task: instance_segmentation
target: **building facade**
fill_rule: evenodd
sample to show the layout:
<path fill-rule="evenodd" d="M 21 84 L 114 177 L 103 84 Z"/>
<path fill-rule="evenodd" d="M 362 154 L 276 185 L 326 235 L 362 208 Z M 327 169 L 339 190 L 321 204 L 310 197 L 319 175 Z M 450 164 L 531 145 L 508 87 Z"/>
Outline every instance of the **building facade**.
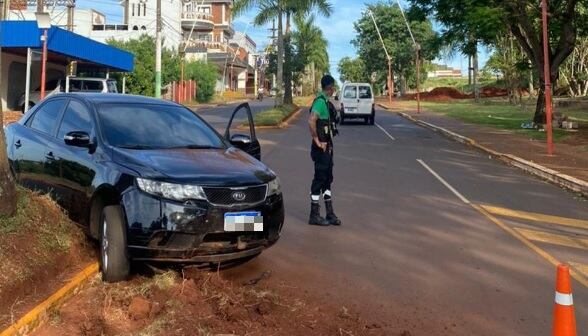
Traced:
<path fill-rule="evenodd" d="M 219 69 L 218 91 L 229 90 L 246 90 L 246 82 L 255 64 L 251 55 L 255 52 L 256 44 L 249 37 L 243 34 L 236 35 L 232 19 L 233 0 L 161 0 L 162 30 L 164 47 L 177 50 L 185 55 L 185 60 L 200 60 L 214 63 Z M 155 37 L 157 24 L 156 0 L 121 0 L 120 5 L 122 23 L 111 24 L 105 14 L 93 9 L 75 9 L 73 16 L 73 32 L 100 42 L 106 42 L 111 39 L 122 40 L 136 39 L 145 34 Z M 29 7 L 25 9 L 11 10 L 8 15 L 8 20 L 35 20 L 35 8 Z M 44 10 L 52 14 L 53 25 L 66 27 L 68 19 L 63 10 L 48 7 Z"/>

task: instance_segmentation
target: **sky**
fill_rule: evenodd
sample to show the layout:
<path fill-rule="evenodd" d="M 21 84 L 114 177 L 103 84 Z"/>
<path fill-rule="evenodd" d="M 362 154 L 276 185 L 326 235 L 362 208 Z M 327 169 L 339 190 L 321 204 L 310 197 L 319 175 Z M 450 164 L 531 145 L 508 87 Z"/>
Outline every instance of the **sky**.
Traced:
<path fill-rule="evenodd" d="M 356 57 L 357 53 L 351 42 L 356 35 L 353 25 L 360 17 L 366 4 L 379 2 L 378 0 L 361 2 L 352 0 L 331 0 L 334 11 L 329 19 L 317 16 L 316 22 L 322 30 L 329 43 L 328 49 L 332 74 L 338 81 L 340 76 L 337 70 L 337 62 L 346 56 Z M 235 29 L 247 33 L 257 44 L 260 50 L 268 44 L 269 40 L 271 24 L 263 27 L 256 27 L 250 23 L 255 15 L 255 9 L 241 15 L 234 20 Z M 122 7 L 118 4 L 119 0 L 78 0 L 76 5 L 80 8 L 93 8 L 105 14 L 109 23 L 116 23 L 122 21 Z M 467 58 L 457 53 L 452 58 L 435 60 L 436 63 L 445 64 L 462 70 L 462 73 L 467 74 Z M 481 69 L 488 58 L 488 52 L 482 49 L 479 57 Z M 406 0 L 400 0 L 403 7 L 407 6 Z M 435 25 L 435 30 L 440 30 L 439 25 Z"/>

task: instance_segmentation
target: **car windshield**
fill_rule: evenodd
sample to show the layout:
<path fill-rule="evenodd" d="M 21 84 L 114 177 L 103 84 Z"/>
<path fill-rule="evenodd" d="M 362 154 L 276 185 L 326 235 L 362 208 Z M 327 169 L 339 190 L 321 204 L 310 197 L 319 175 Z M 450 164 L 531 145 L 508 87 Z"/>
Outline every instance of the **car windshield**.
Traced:
<path fill-rule="evenodd" d="M 152 104 L 129 104 L 119 103 L 117 104 L 104 104 L 98 107 L 98 113 L 103 135 L 108 144 L 116 147 L 141 150 L 142 149 L 202 148 L 225 148 L 225 144 L 214 130 L 195 114 L 183 107 Z"/>

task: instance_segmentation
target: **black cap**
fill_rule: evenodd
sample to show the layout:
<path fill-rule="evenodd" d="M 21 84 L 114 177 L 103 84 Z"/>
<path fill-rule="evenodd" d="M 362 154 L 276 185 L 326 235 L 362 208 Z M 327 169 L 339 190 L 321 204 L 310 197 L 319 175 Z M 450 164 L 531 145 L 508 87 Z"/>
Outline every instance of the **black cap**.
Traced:
<path fill-rule="evenodd" d="M 326 89 L 327 87 L 332 86 L 335 84 L 335 80 L 331 75 L 327 74 L 328 75 L 324 75 L 321 80 L 321 85 L 322 89 Z"/>

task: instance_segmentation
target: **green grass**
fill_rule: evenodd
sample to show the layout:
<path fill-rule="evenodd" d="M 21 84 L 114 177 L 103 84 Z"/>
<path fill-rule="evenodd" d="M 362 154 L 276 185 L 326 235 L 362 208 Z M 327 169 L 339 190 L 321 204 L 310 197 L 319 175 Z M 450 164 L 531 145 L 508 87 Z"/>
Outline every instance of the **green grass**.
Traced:
<path fill-rule="evenodd" d="M 518 133 L 525 134 L 535 139 L 545 139 L 546 135 L 544 132 L 533 130 L 525 130 L 520 127 L 522 123 L 532 120 L 535 106 L 534 100 L 526 100 L 523 105 L 510 105 L 506 99 L 483 99 L 480 103 L 476 103 L 472 100 L 455 100 L 448 102 L 421 102 L 423 108 L 433 112 L 440 113 L 461 120 L 468 123 L 483 125 L 501 129 L 512 130 Z M 574 109 L 561 107 L 557 111 L 570 116 L 588 119 L 588 112 L 577 108 Z M 571 134 L 563 130 L 554 129 L 554 140 L 558 141 Z M 411 106 L 416 104 L 413 102 L 409 102 Z"/>
<path fill-rule="evenodd" d="M 283 105 L 277 107 L 266 110 L 256 114 L 254 117 L 254 122 L 256 126 L 278 126 L 283 120 L 299 108 L 295 105 Z"/>
<path fill-rule="evenodd" d="M 473 90 L 468 83 L 468 77 L 462 77 L 460 78 L 428 78 L 423 85 L 423 90 L 430 90 L 434 88 L 441 87 L 449 87 L 458 89 L 465 92 L 470 92 Z M 496 80 L 481 80 L 479 84 L 480 87 L 489 86 L 497 86 Z"/>

